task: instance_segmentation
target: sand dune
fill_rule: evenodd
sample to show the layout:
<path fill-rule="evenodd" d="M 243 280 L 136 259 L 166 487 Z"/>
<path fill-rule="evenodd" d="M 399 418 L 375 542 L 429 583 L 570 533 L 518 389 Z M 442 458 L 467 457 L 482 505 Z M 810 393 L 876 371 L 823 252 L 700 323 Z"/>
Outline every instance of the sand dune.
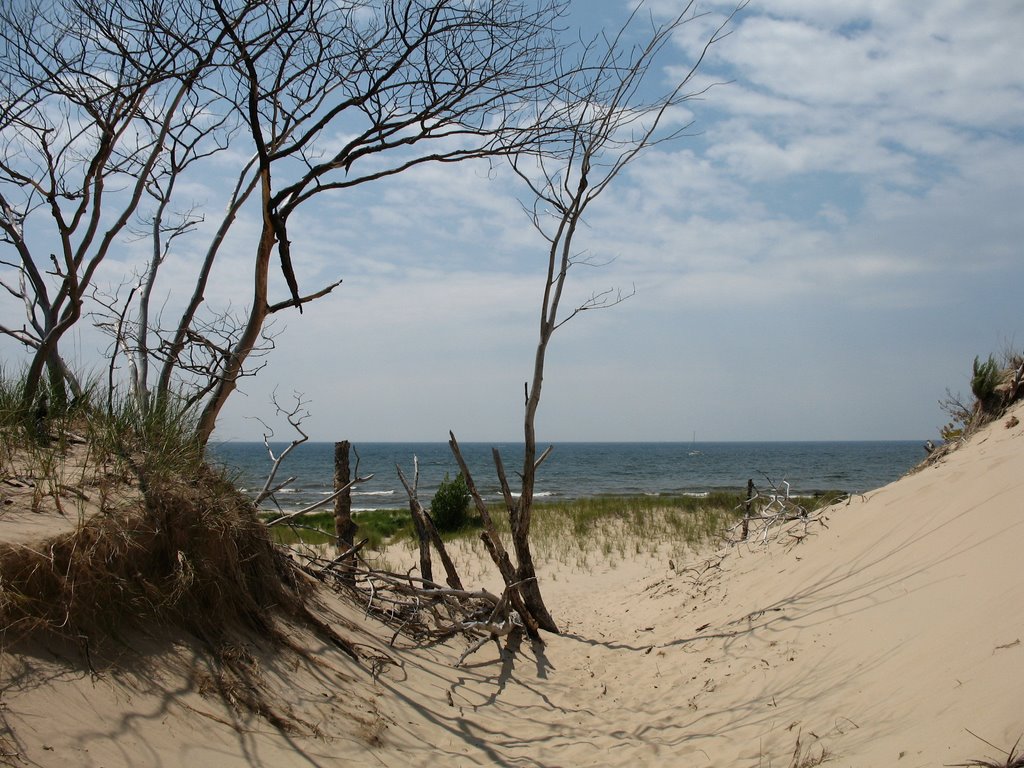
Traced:
<path fill-rule="evenodd" d="M 292 637 L 296 650 L 276 651 L 254 639 L 238 643 L 236 672 L 226 678 L 190 639 L 159 631 L 123 642 L 123 652 L 88 671 L 80 648 L 34 647 L 0 655 L 0 764 L 50 766 L 244 766 L 478 766 L 792 766 L 798 742 L 804 765 L 864 766 L 942 766 L 1000 753 L 1024 734 L 1024 500 L 1024 425 L 1005 428 L 1004 420 L 991 425 L 937 465 L 831 510 L 806 538 L 714 548 L 671 566 L 667 556 L 647 555 L 628 562 L 597 562 L 589 573 L 546 562 L 539 569 L 549 607 L 564 631 L 540 647 L 523 640 L 500 655 L 492 643 L 455 669 L 463 644 L 418 649 L 406 639 L 389 648 L 390 631 L 363 617 L 359 608 L 325 595 L 323 612 L 361 646 L 361 664 L 304 632 Z M 283 734 L 267 720 L 226 705 L 217 688 L 237 698 L 257 689 L 292 726 Z"/>

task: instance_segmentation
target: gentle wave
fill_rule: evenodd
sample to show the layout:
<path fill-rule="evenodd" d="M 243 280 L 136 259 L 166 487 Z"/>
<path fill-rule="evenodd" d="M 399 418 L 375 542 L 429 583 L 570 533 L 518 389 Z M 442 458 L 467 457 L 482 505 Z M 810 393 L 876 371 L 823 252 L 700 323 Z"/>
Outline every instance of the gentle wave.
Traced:
<path fill-rule="evenodd" d="M 396 491 L 392 490 L 382 491 L 354 491 L 350 492 L 352 496 L 390 496 L 395 495 Z M 335 490 L 326 490 L 315 492 L 321 496 L 330 496 L 338 492 Z"/>
<path fill-rule="evenodd" d="M 696 443 L 700 457 L 688 456 L 694 445 L 689 441 L 678 443 L 556 443 L 554 452 L 539 470 L 537 500 L 633 495 L 702 497 L 719 490 L 743 492 L 752 477 L 761 494 L 790 481 L 793 494 L 801 495 L 830 490 L 863 493 L 890 482 L 913 467 L 924 455 L 920 441 L 797 443 Z M 357 445 L 362 468 L 377 475 L 375 479 L 353 490 L 353 498 L 360 500 L 359 508 L 400 509 L 408 502 L 393 473 L 394 464 L 418 454 L 420 470 L 419 499 L 426 505 L 446 476 L 455 477 L 459 472 L 446 443 L 387 444 L 373 443 Z M 333 443 L 306 443 L 289 455 L 287 470 L 302 486 L 279 490 L 277 500 L 283 506 L 302 508 L 333 493 Z M 232 468 L 241 491 L 251 495 L 264 486 L 267 448 L 261 443 L 230 443 L 211 447 L 211 458 Z M 467 443 L 461 447 L 483 497 L 500 504 L 501 489 L 494 475 L 491 444 Z M 507 446 L 506 464 L 514 459 L 515 446 Z"/>

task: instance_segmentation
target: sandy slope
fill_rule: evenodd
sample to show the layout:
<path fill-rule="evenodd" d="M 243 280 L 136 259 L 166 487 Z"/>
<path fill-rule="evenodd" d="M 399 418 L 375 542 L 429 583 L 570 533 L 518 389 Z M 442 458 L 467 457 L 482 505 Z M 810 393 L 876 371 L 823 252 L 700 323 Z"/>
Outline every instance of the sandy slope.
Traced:
<path fill-rule="evenodd" d="M 939 766 L 999 753 L 977 737 L 1008 749 L 1024 730 L 1024 506 L 1019 489 L 1024 473 L 1024 424 L 1008 429 L 999 421 L 938 465 L 835 509 L 800 543 L 742 546 L 707 552 L 671 568 L 666 555 L 596 566 L 587 573 L 549 563 L 540 568 L 545 594 L 564 631 L 541 648 L 523 642 L 500 657 L 493 645 L 483 648 L 460 670 L 451 667 L 463 647 L 388 648 L 389 632 L 363 620 L 358 610 L 330 599 L 324 609 L 360 643 L 365 657 L 360 665 L 306 635 L 294 638 L 316 655 L 271 654 L 254 641 L 240 646 L 243 666 L 297 728 L 284 736 L 259 717 L 240 717 L 212 693 L 210 661 L 183 638 L 156 637 L 96 674 L 82 671 L 78 649 L 38 648 L 0 658 L 0 750 L 13 765 L 176 765 L 595 766 L 603 765 L 790 766 L 799 736 L 805 758 L 829 754 L 828 766 Z"/>

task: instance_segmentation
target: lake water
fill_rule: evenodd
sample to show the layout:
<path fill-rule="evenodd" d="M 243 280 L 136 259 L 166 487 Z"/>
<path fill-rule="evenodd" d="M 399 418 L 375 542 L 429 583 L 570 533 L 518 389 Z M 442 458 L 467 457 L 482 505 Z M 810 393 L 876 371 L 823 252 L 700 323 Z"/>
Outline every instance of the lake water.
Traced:
<path fill-rule="evenodd" d="M 699 494 L 714 490 L 743 490 L 749 478 L 761 489 L 787 481 L 795 494 L 809 494 L 830 489 L 860 494 L 898 479 L 926 456 L 920 441 L 861 441 L 849 442 L 559 443 L 537 473 L 536 496 L 540 499 L 559 500 L 596 496 L 662 495 Z M 427 506 L 444 476 L 456 477 L 459 470 L 447 443 L 354 443 L 351 458 L 354 475 L 374 475 L 372 480 L 353 489 L 353 509 L 405 508 L 408 501 L 394 468 L 397 462 L 411 481 L 414 456 L 418 457 L 420 470 L 419 499 Z M 334 443 L 306 443 L 297 447 L 280 467 L 278 481 L 294 476 L 296 480 L 276 497 L 283 510 L 301 509 L 332 493 Z M 272 464 L 263 443 L 232 442 L 210 447 L 211 459 L 228 467 L 238 487 L 252 494 L 260 490 Z M 467 443 L 459 445 L 481 493 L 490 501 L 500 496 L 490 448 L 499 447 L 514 492 L 517 485 L 516 473 L 522 460 L 521 447 L 514 444 Z M 274 445 L 275 455 L 285 445 Z"/>

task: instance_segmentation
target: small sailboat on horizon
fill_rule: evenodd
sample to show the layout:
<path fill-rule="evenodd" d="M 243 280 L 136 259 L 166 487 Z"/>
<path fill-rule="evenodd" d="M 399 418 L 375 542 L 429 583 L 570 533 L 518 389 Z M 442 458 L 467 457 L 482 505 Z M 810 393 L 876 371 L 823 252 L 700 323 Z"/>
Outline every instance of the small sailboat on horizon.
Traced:
<path fill-rule="evenodd" d="M 691 445 L 690 449 L 688 453 L 689 456 L 696 456 L 703 455 L 701 451 L 696 449 L 695 444 L 695 430 L 692 436 Z"/>

